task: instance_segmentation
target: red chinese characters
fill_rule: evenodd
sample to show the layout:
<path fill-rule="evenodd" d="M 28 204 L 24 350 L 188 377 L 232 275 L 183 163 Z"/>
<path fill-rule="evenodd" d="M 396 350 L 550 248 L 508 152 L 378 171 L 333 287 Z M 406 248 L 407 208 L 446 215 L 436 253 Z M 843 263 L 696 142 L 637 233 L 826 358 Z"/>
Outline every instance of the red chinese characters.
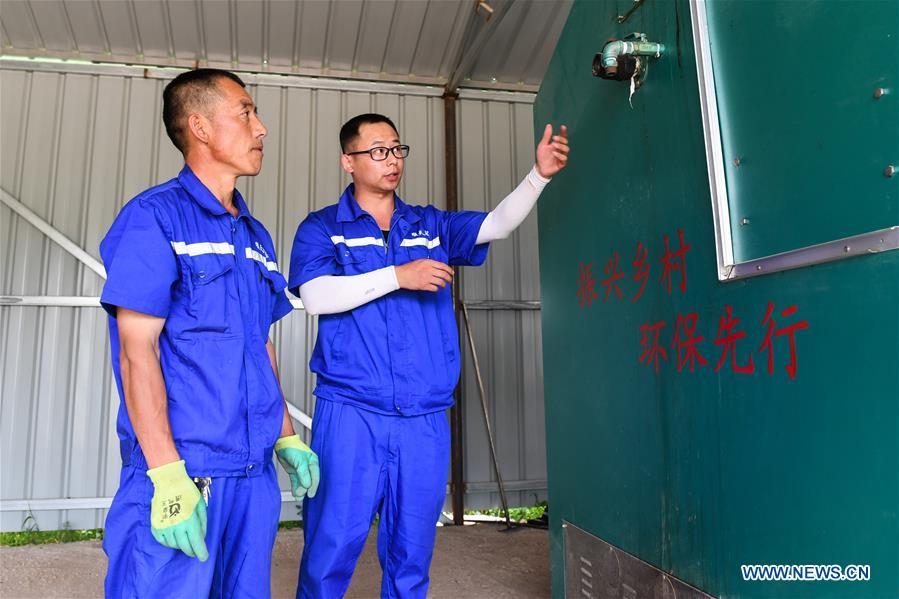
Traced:
<path fill-rule="evenodd" d="M 612 290 L 614 290 L 619 300 L 622 296 L 621 291 L 618 285 L 615 281 L 624 277 L 624 273 L 618 270 L 619 258 L 619 253 L 614 251 L 613 258 L 609 259 L 604 269 L 605 272 L 608 276 L 600 282 L 606 290 L 604 301 L 608 300 Z"/>
<path fill-rule="evenodd" d="M 643 293 L 648 279 L 649 271 L 649 266 L 647 260 L 648 250 L 643 246 L 642 242 L 638 242 L 636 253 L 632 265 L 636 270 L 633 276 L 634 282 L 641 281 L 640 287 L 636 295 L 632 298 L 632 302 L 636 302 Z"/>
<path fill-rule="evenodd" d="M 696 334 L 698 316 L 696 312 L 685 315 L 687 316 L 678 315 L 676 325 L 674 337 L 671 346 L 677 352 L 677 370 L 679 373 L 688 362 L 689 364 L 689 371 L 693 372 L 696 361 L 701 365 L 707 365 L 706 359 L 701 355 L 696 347 L 697 343 L 704 341 L 705 337 Z"/>
<path fill-rule="evenodd" d="M 746 331 L 740 331 L 734 332 L 734 330 L 741 320 L 733 317 L 731 305 L 725 305 L 725 316 L 720 317 L 720 322 L 716 340 L 714 340 L 714 344 L 723 346 L 721 356 L 715 368 L 715 372 L 719 371 L 729 352 L 731 356 L 731 368 L 734 372 L 750 374 L 755 370 L 751 352 L 750 352 L 747 365 L 742 367 L 737 364 L 737 357 L 736 342 L 746 337 Z"/>
<path fill-rule="evenodd" d="M 693 246 L 685 242 L 683 229 L 677 229 L 679 247 L 672 252 L 668 235 L 663 236 L 665 251 L 660 260 L 664 267 L 659 281 L 670 295 L 673 276 L 679 275 L 678 288 L 685 294 L 687 286 L 686 254 Z M 640 286 L 630 300 L 635 303 L 644 293 L 649 276 L 648 249 L 642 242 L 638 242 L 634 258 L 631 263 L 634 271 L 631 279 Z M 604 268 L 606 277 L 600 282 L 605 289 L 604 302 L 609 299 L 613 291 L 620 301 L 623 294 L 620 282 L 626 275 L 619 269 L 620 255 L 614 250 L 612 257 L 608 259 Z M 593 262 L 589 262 L 585 267 L 583 262 L 579 262 L 580 270 L 578 296 L 581 307 L 590 307 L 592 300 L 596 299 L 592 269 Z"/>
<path fill-rule="evenodd" d="M 795 379 L 798 369 L 797 332 L 810 328 L 807 320 L 795 320 L 798 307 L 792 305 L 780 311 L 781 327 L 775 320 L 775 303 L 770 301 L 761 323 L 763 328 L 748 331 L 740 327 L 741 319 L 736 317 L 732 305 L 725 305 L 716 334 L 710 341 L 720 348 L 720 355 L 712 371 L 719 372 L 729 361 L 731 373 L 752 374 L 756 371 L 752 348 L 759 338 L 763 338 L 755 353 L 767 352 L 767 368 L 769 376 L 774 374 L 775 340 L 780 337 L 788 337 L 789 361 L 784 367 L 790 379 Z M 640 351 L 638 361 L 659 372 L 663 363 L 668 361 L 667 347 L 673 354 L 672 362 L 679 373 L 687 369 L 692 373 L 710 365 L 700 346 L 708 340 L 699 330 L 699 314 L 695 312 L 677 314 L 670 341 L 661 337 L 667 322 L 644 323 L 640 327 Z M 638 241 L 631 265 L 633 270 L 629 278 L 620 268 L 620 254 L 614 250 L 604 265 L 605 277 L 601 279 L 604 303 L 614 294 L 620 302 L 624 295 L 631 295 L 631 303 L 636 303 L 645 293 L 650 272 L 650 250 L 642 241 Z M 686 294 L 688 282 L 686 256 L 693 246 L 685 241 L 684 229 L 677 229 L 676 247 L 672 247 L 672 243 L 667 234 L 663 236 L 664 251 L 659 259 L 663 266 L 658 285 L 670 295 L 673 285 Z M 578 290 L 576 294 L 581 308 L 588 308 L 599 296 L 595 289 L 595 277 L 592 270 L 594 262 L 579 262 Z"/>
<path fill-rule="evenodd" d="M 713 370 L 718 373 L 730 357 L 731 372 L 742 374 L 751 374 L 755 372 L 754 356 L 750 349 L 743 365 L 739 364 L 746 348 L 737 343 L 747 338 L 747 332 L 739 328 L 741 320 L 735 317 L 731 306 L 726 304 L 724 314 L 720 317 L 717 335 L 713 343 L 721 347 L 721 354 Z M 709 364 L 697 346 L 705 341 L 705 337 L 697 332 L 699 316 L 695 311 L 685 315 L 678 314 L 670 347 L 674 350 L 677 372 L 682 372 L 688 365 L 690 373 Z M 810 328 L 807 320 L 801 320 L 779 328 L 773 317 L 775 310 L 773 302 L 769 302 L 762 324 L 766 328 L 763 341 L 758 351 L 768 351 L 768 374 L 774 374 L 774 338 L 785 336 L 789 338 L 790 362 L 784 366 L 791 380 L 795 379 L 798 368 L 796 332 Z M 667 361 L 667 355 L 659 341 L 660 331 L 665 325 L 664 320 L 652 325 L 646 323 L 640 327 L 642 351 L 638 361 L 653 366 L 658 373 L 660 361 Z M 781 318 L 789 318 L 799 310 L 796 306 L 790 306 L 779 313 Z"/>
<path fill-rule="evenodd" d="M 803 320 L 782 328 L 775 330 L 776 323 L 772 317 L 774 310 L 774 303 L 769 301 L 766 313 L 762 321 L 762 325 L 767 325 L 765 337 L 758 351 L 768 350 L 767 362 L 769 375 L 773 374 L 774 364 L 772 334 L 777 337 L 789 334 L 790 362 L 785 368 L 791 380 L 795 378 L 798 366 L 796 353 L 795 332 L 809 328 L 808 321 Z M 787 308 L 781 312 L 781 317 L 786 318 L 791 316 L 797 312 L 798 307 L 794 305 Z"/>
<path fill-rule="evenodd" d="M 687 288 L 686 253 L 693 246 L 684 243 L 684 233 L 682 229 L 678 229 L 678 235 L 680 246 L 675 252 L 671 252 L 669 248 L 669 239 L 667 233 L 664 237 L 665 252 L 660 260 L 663 264 L 663 271 L 660 279 L 660 283 L 666 283 L 668 295 L 671 293 L 671 277 L 672 271 L 680 271 L 680 277 L 679 287 L 681 292 L 685 293 Z"/>
<path fill-rule="evenodd" d="M 579 287 L 576 294 L 580 301 L 581 308 L 585 308 L 585 303 L 588 308 L 593 300 L 598 298 L 598 294 L 594 290 L 595 278 L 592 272 L 593 263 L 591 262 L 584 266 L 583 262 L 579 262 L 580 272 L 578 279 Z"/>
<path fill-rule="evenodd" d="M 666 325 L 665 321 L 661 321 L 652 325 L 646 324 L 642 325 L 640 329 L 642 336 L 640 344 L 644 346 L 644 350 L 639 359 L 641 363 L 645 361 L 646 365 L 654 364 L 655 372 L 659 372 L 659 356 L 661 355 L 662 359 L 667 360 L 667 354 L 664 349 L 659 343 L 659 338 L 660 330 Z M 652 342 L 649 341 L 649 333 L 652 333 Z"/>

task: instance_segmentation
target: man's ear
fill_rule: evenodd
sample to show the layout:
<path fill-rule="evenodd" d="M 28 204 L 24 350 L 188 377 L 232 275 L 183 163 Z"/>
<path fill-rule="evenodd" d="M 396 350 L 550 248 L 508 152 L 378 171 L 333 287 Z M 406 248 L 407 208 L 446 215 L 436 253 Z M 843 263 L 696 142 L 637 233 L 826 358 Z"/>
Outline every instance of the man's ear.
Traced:
<path fill-rule="evenodd" d="M 351 159 L 347 154 L 341 154 L 341 166 L 343 170 L 349 174 L 352 174 L 354 171 Z"/>
<path fill-rule="evenodd" d="M 189 114 L 187 121 L 188 127 L 188 134 L 202 143 L 206 145 L 209 141 L 211 129 L 208 119 L 202 115 L 197 113 Z"/>

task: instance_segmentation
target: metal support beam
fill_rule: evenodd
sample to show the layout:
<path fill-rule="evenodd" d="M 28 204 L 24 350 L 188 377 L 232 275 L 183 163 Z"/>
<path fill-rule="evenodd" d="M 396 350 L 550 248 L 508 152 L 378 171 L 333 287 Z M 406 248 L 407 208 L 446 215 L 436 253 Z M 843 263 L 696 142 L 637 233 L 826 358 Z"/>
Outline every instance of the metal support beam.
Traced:
<path fill-rule="evenodd" d="M 286 403 L 289 415 L 307 429 L 311 431 L 312 421 L 311 417 L 305 413 L 288 401 Z"/>
<path fill-rule="evenodd" d="M 61 498 L 0 500 L 0 512 L 27 511 L 51 511 L 93 509 L 110 509 L 113 497 L 84 497 L 82 498 Z M 281 503 L 296 502 L 290 491 L 281 491 Z"/>
<path fill-rule="evenodd" d="M 496 89 L 486 89 L 458 88 L 458 97 L 461 99 L 469 99 L 481 101 L 496 101 L 500 102 L 534 104 L 536 99 L 536 91 L 531 92 L 525 91 L 503 91 Z"/>
<path fill-rule="evenodd" d="M 0 306 L 8 306 L 31 307 L 37 306 L 60 307 L 93 307 L 97 308 L 101 307 L 100 298 L 93 296 L 28 296 L 6 295 L 0 297 Z M 288 298 L 295 310 L 303 310 L 304 306 L 299 298 Z"/>
<path fill-rule="evenodd" d="M 0 296 L 0 306 L 33 307 L 88 307 L 97 308 L 101 307 L 100 301 L 99 297 L 87 296 Z"/>
<path fill-rule="evenodd" d="M 359 91 L 371 93 L 388 93 L 417 96 L 439 97 L 447 80 L 440 77 L 404 76 L 392 76 L 388 74 L 370 74 L 328 69 L 298 69 L 270 67 L 263 71 L 234 69 L 230 62 L 208 63 L 204 66 L 221 68 L 238 73 L 246 83 L 260 86 L 343 91 Z M 91 57 L 91 63 L 84 60 L 69 60 L 66 52 L 55 53 L 49 52 L 40 57 L 32 57 L 31 52 L 24 52 L 14 49 L 4 48 L 4 55 L 0 57 L 0 69 L 24 71 L 57 72 L 169 80 L 181 72 L 195 68 L 194 60 L 178 61 L 172 64 L 162 65 L 141 63 L 135 65 L 135 60 L 104 55 Z M 467 93 L 507 94 L 514 101 L 534 101 L 528 98 L 536 95 L 540 85 L 499 82 L 490 83 L 489 87 L 471 88 Z M 486 82 L 476 82 L 483 87 Z M 54 54 L 58 54 L 58 58 L 51 58 Z"/>
<path fill-rule="evenodd" d="M 473 8 L 473 14 L 468 23 L 466 32 L 463 37 L 461 54 L 458 59 L 448 78 L 445 88 L 447 93 L 454 93 L 460 82 L 470 74 L 471 69 L 484 47 L 507 13 L 512 4 L 512 0 L 499 0 L 500 4 L 493 12 L 492 17 L 481 23 L 480 27 L 471 42 L 466 43 L 467 39 L 471 37 L 471 32 L 480 19 Z"/>
<path fill-rule="evenodd" d="M 501 310 L 524 311 L 537 311 L 541 310 L 541 302 L 538 300 L 475 300 L 466 302 L 465 305 L 469 310 Z"/>
<path fill-rule="evenodd" d="M 39 216 L 5 190 L 0 189 L 0 201 L 5 205 L 36 228 L 83 264 L 102 278 L 106 279 L 106 272 L 103 264 L 65 236 L 61 232 Z"/>
<path fill-rule="evenodd" d="M 464 480 L 463 433 L 463 409 L 461 385 L 457 384 L 454 393 L 454 404 L 450 411 L 451 453 L 451 474 L 450 489 L 452 500 L 453 521 L 455 525 L 463 525 L 465 484 Z M 448 211 L 455 211 L 459 210 L 458 201 L 456 119 L 455 120 L 457 95 L 449 93 L 443 95 L 444 105 L 444 117 L 446 206 Z M 452 287 L 455 316 L 458 320 L 459 308 L 462 304 L 459 293 L 459 282 L 457 278 Z M 460 274 L 457 268 L 456 275 Z"/>
<path fill-rule="evenodd" d="M 49 498 L 0 500 L 0 512 L 27 511 L 44 511 L 90 509 L 109 509 L 113 497 L 80 497 L 78 498 Z M 535 480 L 527 480 L 507 481 L 505 486 L 508 491 L 520 492 L 525 491 L 543 491 L 547 489 L 547 482 L 545 478 Z M 496 483 L 492 481 L 470 482 L 469 493 L 496 493 Z M 281 491 L 282 502 L 290 502 L 295 501 L 289 491 Z M 447 493 L 452 492 L 448 486 Z"/>

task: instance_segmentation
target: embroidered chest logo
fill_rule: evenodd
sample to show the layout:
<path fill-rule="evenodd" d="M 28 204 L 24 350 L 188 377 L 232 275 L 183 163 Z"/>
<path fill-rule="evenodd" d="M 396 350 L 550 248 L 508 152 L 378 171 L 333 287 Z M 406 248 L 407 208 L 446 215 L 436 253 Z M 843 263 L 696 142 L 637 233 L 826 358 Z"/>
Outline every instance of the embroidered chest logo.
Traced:
<path fill-rule="evenodd" d="M 263 246 L 260 242 L 256 241 L 254 243 L 256 250 L 260 255 L 264 257 L 267 262 L 269 259 L 267 252 Z"/>

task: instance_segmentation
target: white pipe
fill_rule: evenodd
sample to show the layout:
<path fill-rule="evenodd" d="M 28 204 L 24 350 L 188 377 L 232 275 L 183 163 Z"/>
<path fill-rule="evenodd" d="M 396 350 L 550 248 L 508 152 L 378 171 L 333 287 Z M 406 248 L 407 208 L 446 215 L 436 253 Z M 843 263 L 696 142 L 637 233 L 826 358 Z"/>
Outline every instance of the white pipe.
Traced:
<path fill-rule="evenodd" d="M 91 509 L 108 509 L 112 501 L 112 497 L 85 497 L 81 498 L 55 498 L 0 500 L 0 512 L 25 511 L 41 511 Z M 548 482 L 544 479 L 529 481 L 510 481 L 507 485 L 507 490 L 514 491 L 523 491 L 527 490 L 542 491 L 546 490 Z M 491 481 L 467 483 L 467 493 L 496 492 L 496 483 Z M 282 491 L 282 502 L 290 502 L 294 501 L 290 491 Z M 466 520 L 477 518 L 494 518 L 489 516 L 475 516 L 465 515 Z M 449 484 L 447 485 L 446 494 L 450 494 Z M 497 521 L 505 522 L 505 518 L 497 518 Z"/>
<path fill-rule="evenodd" d="M 274 72 L 277 68 L 270 68 L 268 73 L 250 72 L 233 69 L 231 63 L 209 63 L 203 66 L 217 67 L 233 71 L 248 85 L 322 90 L 393 94 L 409 96 L 440 97 L 443 91 L 441 78 L 418 77 L 415 82 L 372 80 L 351 72 L 334 72 L 330 75 L 312 76 L 296 73 L 289 69 L 284 72 Z M 48 72 L 59 72 L 90 75 L 107 75 L 150 79 L 171 80 L 182 72 L 193 69 L 193 60 L 169 67 L 145 65 L 129 65 L 106 62 L 85 62 L 38 59 L 27 57 L 18 58 L 8 55 L 0 58 L 0 69 Z M 120 58 L 124 63 L 128 58 Z M 107 61 L 115 58 L 106 57 Z"/>
<path fill-rule="evenodd" d="M 89 498 L 68 498 L 5 500 L 0 501 L 0 512 L 27 511 L 46 511 L 92 509 L 109 509 L 112 502 L 112 497 L 91 497 Z M 295 501 L 290 491 L 281 491 L 281 497 L 282 503 Z"/>
<path fill-rule="evenodd" d="M 83 296 L 0 296 L 0 306 L 11 306 L 30 307 L 34 306 L 55 307 L 101 307 L 99 297 Z"/>
<path fill-rule="evenodd" d="M 289 415 L 307 429 L 311 431 L 312 425 L 312 419 L 306 414 L 300 410 L 288 401 L 286 403 Z"/>
<path fill-rule="evenodd" d="M 106 271 L 101 262 L 89 254 L 51 225 L 6 191 L 0 188 L 0 200 L 12 210 L 69 253 L 102 278 L 106 280 Z"/>
<path fill-rule="evenodd" d="M 5 295 L 0 297 L 0 306 L 41 306 L 64 307 L 101 307 L 100 298 L 92 296 L 29 296 Z M 299 298 L 289 298 L 292 305 L 295 310 L 303 310 L 304 306 Z"/>

